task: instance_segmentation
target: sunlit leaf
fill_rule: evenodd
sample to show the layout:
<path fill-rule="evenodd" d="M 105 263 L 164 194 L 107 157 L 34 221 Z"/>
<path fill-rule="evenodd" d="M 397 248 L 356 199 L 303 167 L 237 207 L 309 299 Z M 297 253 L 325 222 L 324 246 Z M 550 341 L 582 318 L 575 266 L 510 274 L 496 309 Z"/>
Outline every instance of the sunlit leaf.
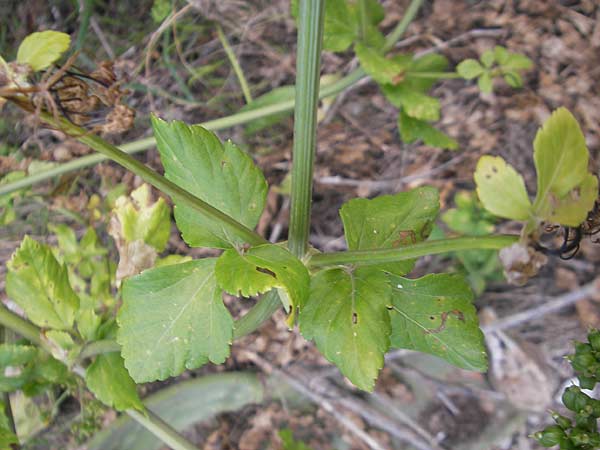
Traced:
<path fill-rule="evenodd" d="M 462 77 L 468 80 L 473 79 L 478 77 L 485 72 L 485 68 L 475 59 L 466 59 L 457 65 L 456 70 Z"/>
<path fill-rule="evenodd" d="M 393 275 L 389 275 L 392 292 L 393 307 L 390 311 L 392 328 L 391 343 L 393 347 L 409 349 L 436 355 L 461 368 L 469 370 L 482 371 L 487 370 L 487 359 L 484 344 L 483 334 L 479 328 L 476 310 L 472 304 L 473 294 L 463 277 L 453 274 L 431 274 L 418 279 L 409 279 Z"/>
<path fill-rule="evenodd" d="M 158 380 L 178 375 L 186 369 L 196 368 L 209 361 L 218 364 L 223 362 L 229 354 L 229 348 L 232 338 L 233 321 L 222 300 L 222 291 L 216 282 L 214 271 L 216 259 L 207 258 L 180 264 L 151 269 L 126 280 L 123 285 L 123 304 L 117 316 L 119 327 L 117 338 L 122 347 L 122 355 L 129 373 L 137 383 Z"/>
<path fill-rule="evenodd" d="M 497 216 L 515 220 L 528 220 L 532 213 L 532 208 L 522 176 L 511 166 L 507 164 L 503 158 L 485 155 L 479 159 L 474 176 L 477 187 L 478 196 L 486 209 Z"/>
<path fill-rule="evenodd" d="M 551 207 L 550 214 L 547 218 L 550 222 L 572 227 L 576 227 L 585 221 L 588 213 L 593 207 L 594 203 L 598 198 L 598 178 L 589 172 L 582 183 L 576 188 L 571 191 L 563 198 L 558 200 L 551 197 L 550 200 Z"/>
<path fill-rule="evenodd" d="M 387 308 L 390 304 L 390 288 L 384 273 L 369 266 L 352 270 L 337 268 L 325 270 L 318 273 L 312 278 L 309 298 L 307 303 L 300 311 L 299 322 L 301 331 L 305 338 L 314 340 L 318 348 L 325 357 L 339 368 L 342 373 L 359 388 L 369 391 L 373 389 L 375 380 L 384 362 L 384 354 L 389 349 L 390 319 Z"/>
<path fill-rule="evenodd" d="M 382 52 L 364 44 L 360 43 L 355 45 L 355 51 L 362 68 L 377 82 L 381 84 L 397 84 L 400 80 L 398 78 L 406 68 L 405 62 L 394 58 L 387 58 Z"/>
<path fill-rule="evenodd" d="M 36 32 L 29 35 L 21 42 L 17 54 L 17 62 L 21 64 L 29 64 L 34 71 L 44 70 L 60 58 L 63 53 L 69 48 L 70 42 L 70 38 L 68 34 L 49 30 L 50 31 Z"/>

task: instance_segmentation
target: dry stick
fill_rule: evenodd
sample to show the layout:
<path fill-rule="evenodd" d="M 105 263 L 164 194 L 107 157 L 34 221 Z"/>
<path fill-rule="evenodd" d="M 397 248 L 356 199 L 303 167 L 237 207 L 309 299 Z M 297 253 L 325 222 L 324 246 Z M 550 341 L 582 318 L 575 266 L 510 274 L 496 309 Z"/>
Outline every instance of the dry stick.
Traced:
<path fill-rule="evenodd" d="M 328 400 L 322 396 L 313 392 L 302 383 L 287 373 L 280 369 L 274 367 L 273 365 L 257 354 L 249 351 L 243 351 L 243 354 L 266 373 L 269 374 L 273 373 L 280 377 L 291 387 L 299 393 L 303 395 L 329 413 L 345 428 L 351 433 L 355 435 L 372 450 L 385 450 L 385 447 L 365 432 L 357 427 L 355 423 L 347 416 L 342 413 Z"/>
<path fill-rule="evenodd" d="M 90 20 L 91 26 L 99 40 L 102 46 L 111 60 L 115 60 L 115 54 L 107 40 L 105 35 L 99 25 L 95 17 L 93 15 Z"/>

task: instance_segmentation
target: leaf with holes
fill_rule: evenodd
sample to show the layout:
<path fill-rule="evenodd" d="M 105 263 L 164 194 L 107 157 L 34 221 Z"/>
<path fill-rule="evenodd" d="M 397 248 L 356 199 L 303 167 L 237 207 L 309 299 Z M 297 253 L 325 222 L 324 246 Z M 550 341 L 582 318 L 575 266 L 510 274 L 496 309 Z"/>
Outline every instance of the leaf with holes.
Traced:
<path fill-rule="evenodd" d="M 105 404 L 119 411 L 130 409 L 145 410 L 137 392 L 135 383 L 125 368 L 123 359 L 119 353 L 114 352 L 96 356 L 98 357 L 87 367 L 85 377 L 87 387 L 91 390 L 97 398 Z"/>
<path fill-rule="evenodd" d="M 453 274 L 431 274 L 418 279 L 409 279 L 389 274 L 393 307 L 390 311 L 392 329 L 391 342 L 392 347 L 409 349 L 432 354 L 442 358 L 454 365 L 467 370 L 484 371 L 488 368 L 483 334 L 479 328 L 477 313 L 472 303 L 473 295 L 465 279 L 461 276 Z"/>
<path fill-rule="evenodd" d="M 267 189 L 267 184 L 261 171 L 254 164 L 251 158 L 231 142 L 221 143 L 215 134 L 197 125 L 189 126 L 179 120 L 168 123 L 153 116 L 152 123 L 166 177 L 176 184 L 249 228 L 254 228 L 257 224 L 264 207 Z M 235 244 L 243 245 L 243 239 L 237 236 L 235 229 L 225 227 L 222 222 L 211 219 L 197 211 L 175 202 L 175 219 L 184 239 L 190 246 L 199 247 L 232 248 Z"/>
<path fill-rule="evenodd" d="M 486 209 L 497 216 L 515 220 L 528 220 L 532 212 L 532 208 L 522 176 L 501 157 L 496 157 L 485 155 L 479 159 L 474 177 L 479 198 Z"/>
<path fill-rule="evenodd" d="M 588 170 L 589 153 L 586 145 L 584 136 L 575 118 L 566 108 L 560 108 L 555 111 L 538 132 L 534 141 L 534 161 L 537 172 L 537 193 L 534 205 L 535 216 L 544 219 L 549 219 L 555 215 L 557 205 L 577 200 L 577 212 L 587 212 L 592 208 L 595 198 L 585 196 L 581 196 L 582 185 L 585 181 L 587 190 L 592 182 Z M 576 213 L 573 218 L 566 217 L 564 208 L 558 215 L 570 221 L 581 215 Z"/>
<path fill-rule="evenodd" d="M 216 259 L 207 258 L 180 264 L 165 266 L 146 271 L 125 281 L 123 287 L 123 304 L 117 316 L 119 327 L 117 340 L 121 345 L 126 368 L 137 383 L 159 380 L 178 375 L 186 369 L 194 369 L 209 361 L 218 364 L 223 362 L 229 354 L 229 347 L 232 340 L 233 321 L 223 302 L 221 288 L 217 285 L 214 270 Z"/>
<path fill-rule="evenodd" d="M 48 30 L 49 31 L 36 32 L 29 35 L 21 42 L 17 54 L 17 62 L 21 64 L 29 64 L 34 71 L 44 70 L 60 58 L 65 51 L 69 48 L 70 42 L 70 36 L 65 33 Z"/>
<path fill-rule="evenodd" d="M 434 222 L 439 210 L 439 196 L 436 188 L 426 187 L 420 187 L 413 190 L 392 195 L 386 195 L 371 199 L 353 199 L 344 204 L 340 210 L 345 235 L 349 250 L 366 250 L 396 248 L 417 243 L 426 239 L 431 231 Z M 380 269 L 403 275 L 412 270 L 415 260 L 409 260 L 379 265 Z"/>
<path fill-rule="evenodd" d="M 26 235 L 18 249 L 7 264 L 6 288 L 8 296 L 24 310 L 29 320 L 41 327 L 62 330 L 71 330 L 79 306 L 79 299 L 69 283 L 67 268 L 56 260 L 49 246 L 39 243 Z"/>
<path fill-rule="evenodd" d="M 232 249 L 226 250 L 217 260 L 215 271 L 218 284 L 227 292 L 233 295 L 254 296 L 268 291 L 275 287 L 284 289 L 289 298 L 289 303 L 284 305 L 289 312 L 290 306 L 300 306 L 306 303 L 310 282 L 310 278 L 307 270 L 303 263 L 295 257 L 286 249 L 277 245 L 268 244 L 251 248 L 245 251 L 239 251 Z M 285 303 L 288 299 L 282 299 Z"/>
<path fill-rule="evenodd" d="M 389 349 L 390 319 L 387 308 L 390 304 L 390 288 L 384 273 L 374 268 L 362 267 L 353 271 L 340 268 L 327 269 L 317 273 L 311 280 L 310 294 L 306 305 L 300 308 L 299 322 L 301 332 L 305 338 L 314 340 L 318 348 L 325 357 L 339 368 L 343 374 L 359 388 L 369 391 L 373 389 L 375 380 L 384 362 L 384 354 Z"/>

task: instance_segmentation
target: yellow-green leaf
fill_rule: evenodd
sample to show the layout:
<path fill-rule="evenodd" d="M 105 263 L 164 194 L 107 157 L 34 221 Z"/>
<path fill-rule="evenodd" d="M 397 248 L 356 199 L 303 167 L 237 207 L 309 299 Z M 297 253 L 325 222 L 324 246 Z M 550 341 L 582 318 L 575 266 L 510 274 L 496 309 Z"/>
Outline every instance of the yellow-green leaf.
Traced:
<path fill-rule="evenodd" d="M 502 157 L 495 157 L 486 155 L 480 158 L 474 176 L 477 187 L 477 192 L 480 199 L 486 209 L 497 216 L 517 220 L 526 220 L 530 218 L 531 214 L 531 204 L 527 194 L 523 178 L 512 166 L 508 165 Z"/>
<path fill-rule="evenodd" d="M 17 62 L 21 64 L 29 64 L 34 71 L 44 70 L 60 58 L 63 53 L 69 48 L 70 42 L 70 37 L 67 33 L 50 31 L 36 32 L 29 35 L 21 42 L 17 54 Z"/>
<path fill-rule="evenodd" d="M 559 200 L 550 196 L 550 210 L 547 219 L 551 222 L 572 227 L 576 227 L 585 221 L 588 213 L 593 207 L 595 202 L 598 197 L 598 178 L 589 172 L 581 184 L 569 192 L 565 197 Z"/>

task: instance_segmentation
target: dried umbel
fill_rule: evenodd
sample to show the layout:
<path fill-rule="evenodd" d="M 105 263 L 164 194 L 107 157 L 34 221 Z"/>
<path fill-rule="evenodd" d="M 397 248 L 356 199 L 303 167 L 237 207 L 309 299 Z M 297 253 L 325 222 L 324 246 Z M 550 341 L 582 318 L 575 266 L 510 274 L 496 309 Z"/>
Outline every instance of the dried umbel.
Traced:
<path fill-rule="evenodd" d="M 547 256 L 531 247 L 525 244 L 519 242 L 500 250 L 499 255 L 501 261 L 504 268 L 504 273 L 506 278 L 509 283 L 520 286 L 525 284 L 528 279 L 536 275 L 539 271 L 547 262 Z"/>

